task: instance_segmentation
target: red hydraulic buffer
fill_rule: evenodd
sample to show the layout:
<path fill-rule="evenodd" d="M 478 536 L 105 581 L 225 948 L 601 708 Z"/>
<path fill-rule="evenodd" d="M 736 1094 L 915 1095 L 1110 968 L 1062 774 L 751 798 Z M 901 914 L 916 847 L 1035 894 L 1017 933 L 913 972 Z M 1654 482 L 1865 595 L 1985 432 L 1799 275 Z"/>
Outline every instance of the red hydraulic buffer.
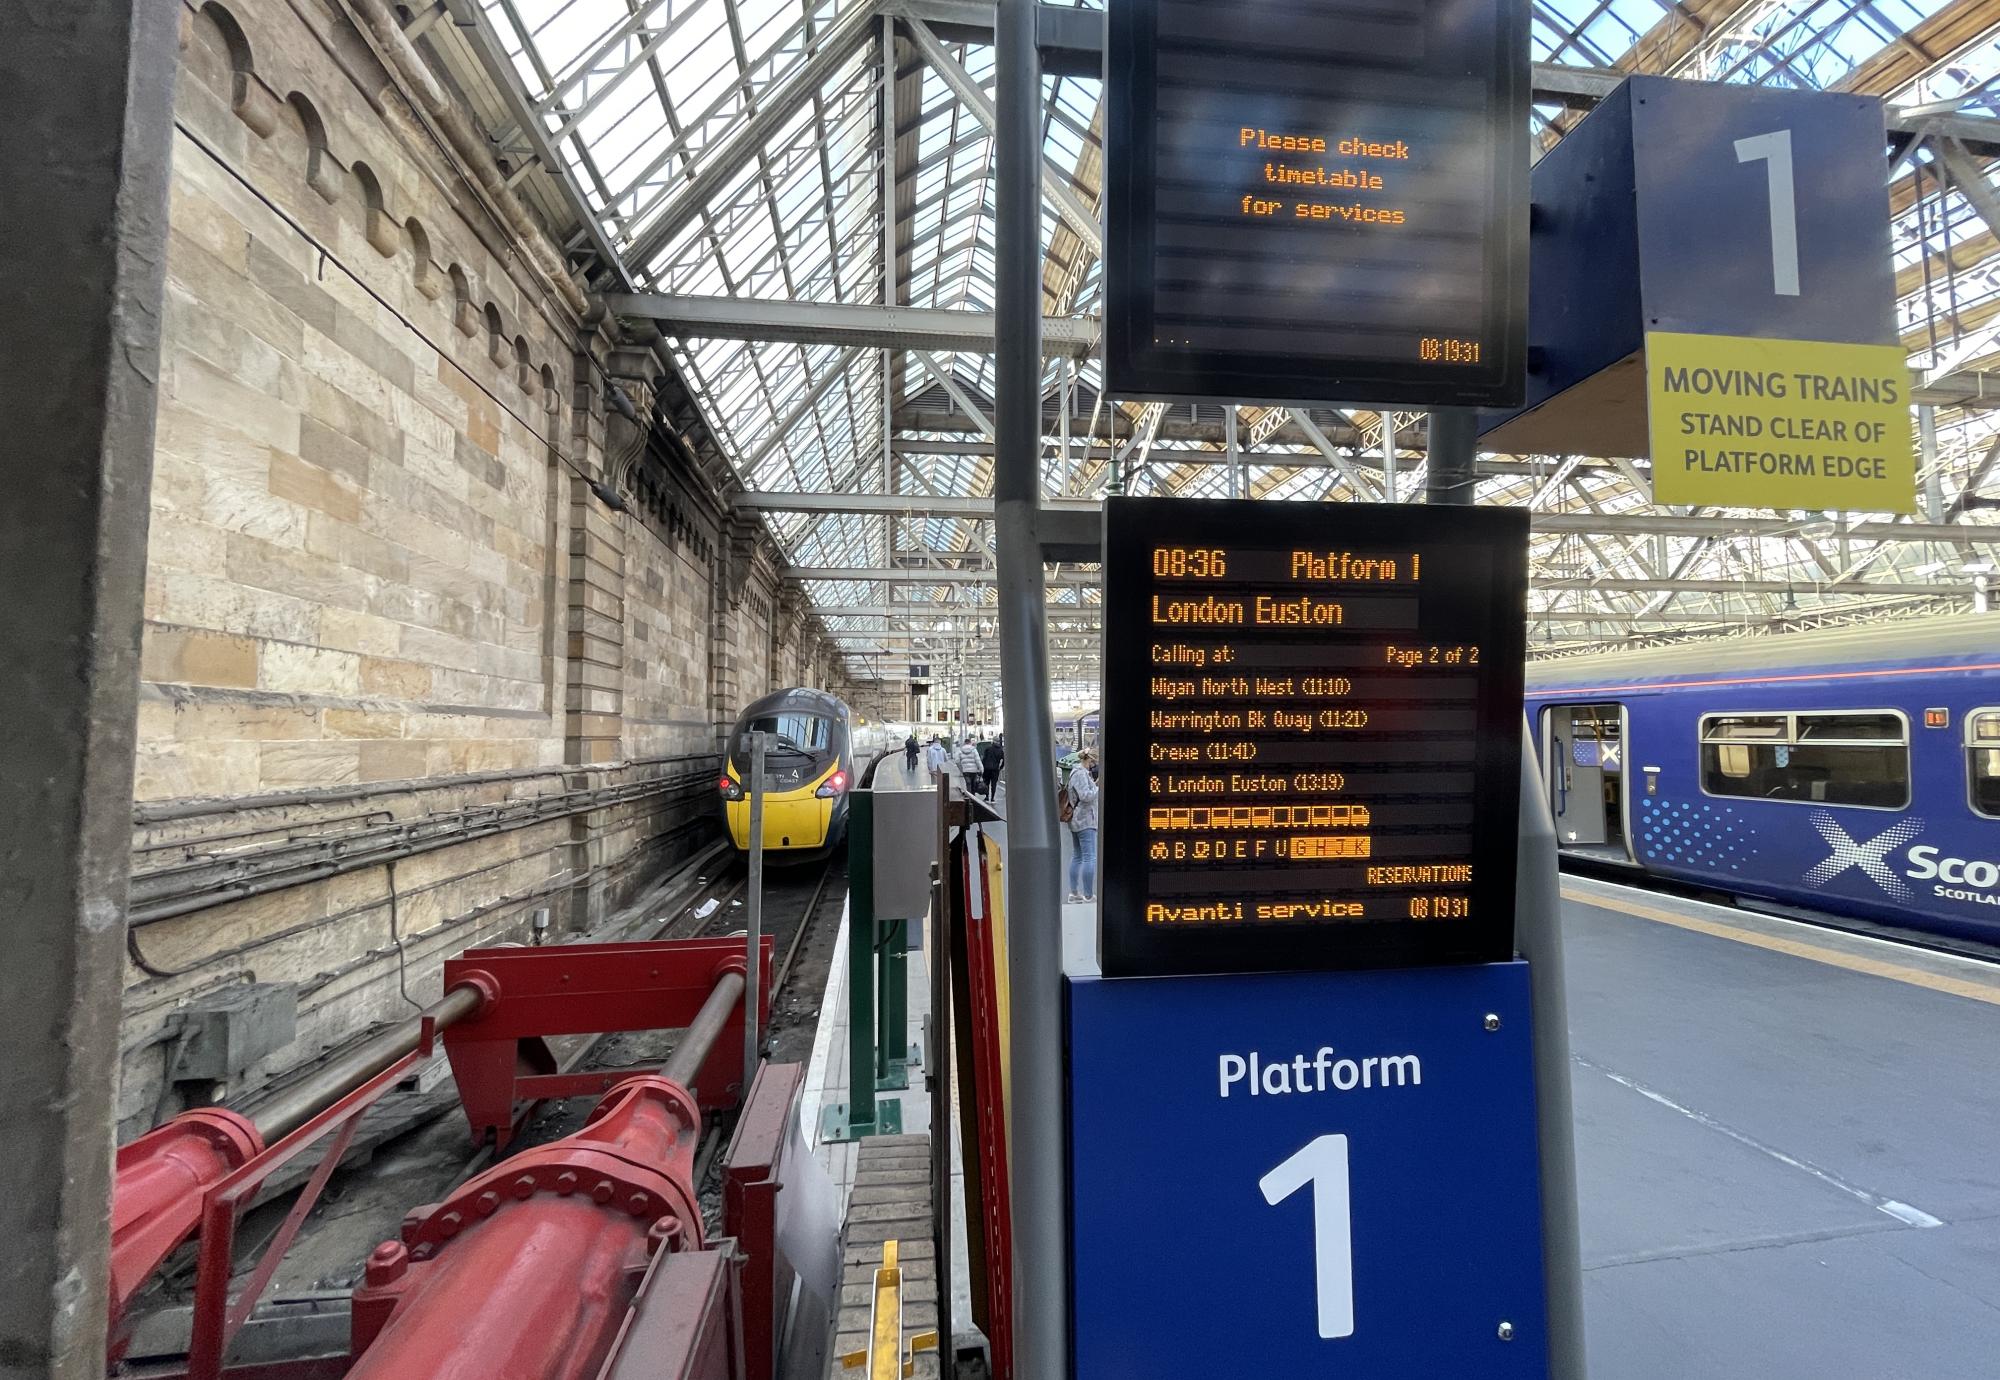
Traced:
<path fill-rule="evenodd" d="M 123 1350 L 120 1325 L 124 1312 L 169 1254 L 191 1235 L 200 1221 L 204 1192 L 264 1149 L 264 1141 L 246 1116 L 216 1106 L 186 1113 L 118 1150 L 116 1165 L 116 1191 L 113 1198 L 111 1266 L 111 1360 L 116 1361 Z"/>
<path fill-rule="evenodd" d="M 544 1033 L 639 1028 L 684 1029 L 672 1056 L 656 1071 L 627 1073 L 603 1098 L 582 1130 L 564 1140 L 518 1152 L 459 1189 L 446 1201 L 411 1213 L 398 1240 L 374 1251 L 352 1308 L 353 1380 L 594 1380 L 622 1336 L 646 1322 L 632 1307 L 657 1257 L 704 1252 L 704 1231 L 692 1173 L 702 1125 L 697 1080 L 725 1098 L 745 1087 L 740 1041 L 747 961 L 738 941 L 688 941 L 670 945 L 615 945 L 475 951 L 447 966 L 447 982 L 460 979 L 455 964 L 472 964 L 499 995 L 490 1010 L 454 1031 L 453 1058 L 473 1128 L 499 1135 L 509 1095 L 574 1095 L 583 1085 L 544 1075 L 512 1082 L 516 1057 L 530 1065 Z M 664 1372 L 691 1380 L 730 1380 L 741 1364 L 740 1311 L 727 1305 L 703 1321 L 701 1349 L 682 1352 L 680 1368 Z M 722 1369 L 704 1368 L 701 1356 L 724 1358 Z M 768 976 L 771 945 L 766 939 L 760 959 Z M 734 1299 L 734 1280 L 720 1297 Z"/>
<path fill-rule="evenodd" d="M 607 1095 L 584 1130 L 560 1142 L 522 1152 L 468 1183 L 447 1201 L 416 1212 L 405 1222 L 402 1241 L 380 1245 L 367 1263 L 366 1280 L 353 1299 L 353 1380 L 588 1380 L 598 1374 L 655 1252 L 702 1249 L 702 1221 L 691 1181 L 701 1119 L 691 1093 L 675 1081 L 656 1075 L 633 1078 Z"/>

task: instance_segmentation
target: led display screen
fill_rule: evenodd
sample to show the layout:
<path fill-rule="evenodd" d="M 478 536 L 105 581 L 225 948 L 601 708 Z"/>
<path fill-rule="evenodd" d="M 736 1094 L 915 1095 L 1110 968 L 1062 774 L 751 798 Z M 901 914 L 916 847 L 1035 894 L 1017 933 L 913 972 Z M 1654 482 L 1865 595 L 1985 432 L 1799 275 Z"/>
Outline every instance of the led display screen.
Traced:
<path fill-rule="evenodd" d="M 1107 82 L 1106 386 L 1111 397 L 1505 406 L 1522 400 L 1525 355 L 1529 76 L 1526 3 L 1505 0 L 1110 0 Z"/>
<path fill-rule="evenodd" d="M 1527 514 L 1505 509 L 1110 498 L 1105 508 L 1101 963 L 1107 976 L 1502 960 L 1511 956 L 1521 766 Z"/>

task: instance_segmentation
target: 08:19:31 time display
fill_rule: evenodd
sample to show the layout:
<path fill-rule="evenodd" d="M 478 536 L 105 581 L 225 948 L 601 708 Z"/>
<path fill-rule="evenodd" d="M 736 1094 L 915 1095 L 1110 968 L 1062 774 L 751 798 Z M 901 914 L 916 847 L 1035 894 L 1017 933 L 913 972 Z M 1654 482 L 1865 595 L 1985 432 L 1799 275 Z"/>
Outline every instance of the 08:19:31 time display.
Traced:
<path fill-rule="evenodd" d="M 1420 359 L 1426 362 L 1457 364 L 1479 364 L 1482 358 L 1482 346 L 1479 340 L 1462 338 L 1427 336 L 1420 339 L 1418 349 Z"/>

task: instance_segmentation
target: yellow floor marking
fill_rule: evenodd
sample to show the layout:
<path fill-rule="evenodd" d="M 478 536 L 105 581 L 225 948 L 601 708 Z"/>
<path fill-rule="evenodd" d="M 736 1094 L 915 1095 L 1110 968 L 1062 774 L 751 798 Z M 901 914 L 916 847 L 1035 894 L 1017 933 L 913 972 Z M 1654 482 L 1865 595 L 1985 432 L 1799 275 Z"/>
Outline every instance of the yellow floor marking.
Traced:
<path fill-rule="evenodd" d="M 1903 983 L 2000 1006 L 2000 983 L 1987 983 L 1942 975 L 1892 962 L 1864 957 L 1806 942 L 1774 936 L 1716 921 L 1678 914 L 1646 904 L 1614 898 L 1566 885 L 1561 890 L 1565 899 L 1620 912 L 1688 930 Z"/>

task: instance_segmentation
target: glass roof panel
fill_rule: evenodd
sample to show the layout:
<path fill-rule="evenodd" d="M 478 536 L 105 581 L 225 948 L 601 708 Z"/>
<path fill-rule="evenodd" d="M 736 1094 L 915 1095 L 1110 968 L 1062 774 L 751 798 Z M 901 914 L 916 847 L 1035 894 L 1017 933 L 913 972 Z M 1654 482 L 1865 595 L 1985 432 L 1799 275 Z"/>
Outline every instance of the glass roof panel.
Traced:
<path fill-rule="evenodd" d="M 570 182 L 642 288 L 690 295 L 868 303 L 882 301 L 882 79 L 875 23 L 843 58 L 817 59 L 822 40 L 872 0 L 477 0 L 509 71 L 572 167 Z M 913 353 L 838 345 L 691 339 L 673 348 L 683 376 L 746 486 L 758 489 L 879 490 L 885 389 L 937 431 L 902 426 L 898 439 L 917 442 L 893 474 L 894 492 L 990 493 L 992 469 L 983 431 Z M 1709 13 L 1697 42 L 1662 45 L 1677 75 L 1815 89 L 1895 70 L 1896 102 L 1952 102 L 1982 115 L 1999 103 L 2000 39 L 1988 30 L 1942 62 L 1878 63 L 1947 0 L 1752 0 Z M 918 121 L 899 168 L 901 300 L 915 306 L 989 312 L 995 296 L 993 146 L 985 127 L 906 36 L 898 48 L 901 119 Z M 2000 260 L 1991 231 L 1957 190 L 1941 192 L 1924 151 L 1895 172 L 1898 319 L 1917 366 L 1957 366 L 2000 353 Z M 912 552 L 984 552 L 991 524 L 933 517 L 770 513 L 769 525 L 797 565 L 874 567 Z M 1600 573 L 1664 557 L 1693 578 L 1741 578 L 1739 556 L 1768 577 L 1823 582 L 1835 574 L 1805 536 L 1744 543 L 1636 538 L 1536 541 L 1538 561 Z M 1536 58 L 1603 68 L 1626 60 L 1641 36 L 1671 34 L 1681 8 L 1664 0 L 1535 0 L 1532 22 Z M 1481 484 L 1481 501 L 1531 502 L 1548 511 L 1651 512 L 1647 494 L 1613 464 L 1508 456 Z M 1086 205 L 1096 205 L 1102 180 L 1100 82 L 1052 75 L 1044 80 L 1044 158 Z M 1242 444 L 1264 450 L 1242 468 L 1253 494 L 1304 501 L 1349 495 L 1348 481 L 1306 443 L 1253 435 L 1265 410 L 1243 409 Z M 1209 441 L 1161 436 L 1128 481 L 1131 491 L 1228 494 L 1232 477 Z M 1096 313 L 1102 284 L 1097 253 L 1044 204 L 1045 299 L 1074 314 Z M 1993 411 L 1941 411 L 1938 459 L 1956 490 L 1997 427 Z M 1551 589 L 1535 594 L 1572 631 L 1637 626 L 1587 623 L 1591 611 L 1636 613 L 1663 596 Z M 1077 450 L 1091 413 L 1128 448 L 1145 409 L 1096 397 L 1097 363 L 1076 363 Z M 1375 473 L 1380 465 L 1375 413 L 1318 413 L 1344 463 Z M 990 418 L 994 361 L 988 352 L 932 350 L 931 363 Z M 1110 473 L 1100 445 L 1067 477 L 1052 444 L 1043 461 L 1049 484 L 1100 492 Z M 886 603 L 888 585 L 814 582 L 809 591 L 822 608 Z M 945 51 L 982 87 L 992 80 L 991 46 L 940 40 Z M 1743 614 L 1723 596 L 1674 595 L 1664 606 L 1690 617 Z M 976 589 L 952 584 L 896 594 L 961 600 Z M 1568 128 L 1573 113 L 1539 106 L 1537 129 Z M 816 59 L 828 74 L 810 91 L 796 79 Z M 754 148 L 741 137 L 753 120 L 774 124 Z M 1309 463 L 1287 466 L 1277 449 L 1295 443 Z M 1904 558 L 1871 547 L 1875 574 Z M 1044 377 L 1052 392 L 1064 370 L 1052 359 Z M 1422 461 L 1406 456 L 1401 473 L 1412 483 Z M 696 206 L 686 196 L 697 176 L 707 192 Z M 1173 418 L 1220 419 L 1220 407 Z"/>

